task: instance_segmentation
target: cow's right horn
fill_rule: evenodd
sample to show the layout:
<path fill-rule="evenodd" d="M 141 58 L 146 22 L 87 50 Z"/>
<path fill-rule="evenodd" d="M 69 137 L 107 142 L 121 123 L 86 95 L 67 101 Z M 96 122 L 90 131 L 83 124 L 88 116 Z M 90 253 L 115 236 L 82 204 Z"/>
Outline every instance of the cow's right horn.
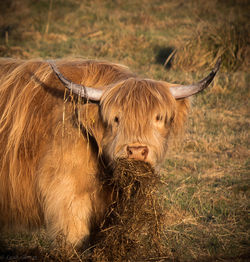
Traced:
<path fill-rule="evenodd" d="M 170 91 L 171 93 L 175 98 L 176 99 L 180 99 L 188 97 L 193 95 L 205 89 L 211 83 L 214 78 L 220 67 L 221 61 L 221 56 L 217 61 L 214 68 L 210 74 L 202 80 L 197 83 L 189 85 L 175 85 L 170 87 Z"/>
<path fill-rule="evenodd" d="M 88 87 L 78 84 L 74 83 L 63 76 L 59 71 L 57 67 L 54 62 L 50 61 L 48 61 L 48 62 L 60 81 L 70 90 L 75 94 L 76 94 L 87 99 L 95 101 L 100 101 L 100 99 L 103 93 L 103 90 L 98 89 L 90 87 Z"/>

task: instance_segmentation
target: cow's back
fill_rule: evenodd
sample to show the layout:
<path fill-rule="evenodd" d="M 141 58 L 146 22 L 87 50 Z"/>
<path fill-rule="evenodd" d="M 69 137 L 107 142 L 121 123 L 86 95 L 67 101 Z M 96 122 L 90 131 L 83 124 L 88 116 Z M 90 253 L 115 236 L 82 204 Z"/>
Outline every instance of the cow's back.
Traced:
<path fill-rule="evenodd" d="M 0 79 L 4 76 L 8 75 L 9 74 L 17 67 L 21 64 L 23 64 L 23 61 L 22 60 L 18 60 L 9 58 L 0 58 Z"/>

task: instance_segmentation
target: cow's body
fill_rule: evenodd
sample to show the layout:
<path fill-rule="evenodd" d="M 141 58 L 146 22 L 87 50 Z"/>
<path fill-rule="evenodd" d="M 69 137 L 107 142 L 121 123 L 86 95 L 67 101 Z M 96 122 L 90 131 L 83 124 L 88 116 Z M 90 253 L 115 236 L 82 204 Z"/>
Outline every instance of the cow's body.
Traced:
<path fill-rule="evenodd" d="M 164 159 L 169 135 L 181 129 L 187 115 L 188 105 L 187 99 L 176 100 L 169 91 L 169 83 L 138 78 L 124 66 L 103 62 L 79 60 L 60 61 L 56 63 L 62 74 L 73 82 L 104 90 L 100 103 L 88 104 L 77 101 L 77 97 L 70 96 L 68 91 L 65 97 L 65 88 L 51 69 L 48 63 L 44 61 L 19 61 L 3 58 L 0 62 L 0 212 L 0 223 L 2 228 L 15 225 L 19 228 L 28 226 L 30 228 L 45 224 L 53 237 L 59 234 L 63 234 L 68 242 L 74 245 L 79 245 L 89 235 L 93 222 L 98 223 L 105 213 L 110 200 L 110 194 L 100 181 L 100 177 L 103 170 L 103 164 L 109 164 L 118 158 L 133 158 L 149 162 L 156 167 Z"/>

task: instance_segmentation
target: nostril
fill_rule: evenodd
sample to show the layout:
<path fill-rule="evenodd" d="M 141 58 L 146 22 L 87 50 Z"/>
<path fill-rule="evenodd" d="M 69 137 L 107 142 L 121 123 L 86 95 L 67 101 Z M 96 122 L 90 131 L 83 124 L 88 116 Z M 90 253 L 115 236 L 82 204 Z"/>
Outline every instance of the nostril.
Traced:
<path fill-rule="evenodd" d="M 145 160 L 147 158 L 148 154 L 149 151 L 147 146 L 127 146 L 127 154 L 128 158 L 141 160 Z"/>
<path fill-rule="evenodd" d="M 142 156 L 147 157 L 148 153 L 148 148 L 146 146 L 142 151 L 142 153 L 141 151 Z"/>
<path fill-rule="evenodd" d="M 127 151 L 128 155 L 131 155 L 129 156 L 133 155 L 133 153 L 130 147 L 128 145 L 127 147 Z"/>

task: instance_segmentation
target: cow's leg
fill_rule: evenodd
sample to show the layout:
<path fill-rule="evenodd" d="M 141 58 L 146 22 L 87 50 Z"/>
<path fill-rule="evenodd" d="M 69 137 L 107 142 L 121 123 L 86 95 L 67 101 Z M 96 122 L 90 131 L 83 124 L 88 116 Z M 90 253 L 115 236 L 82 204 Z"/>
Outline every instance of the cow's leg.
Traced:
<path fill-rule="evenodd" d="M 102 193 L 102 186 L 100 185 L 96 175 L 98 171 L 96 155 L 91 151 L 91 147 L 80 137 L 76 129 L 76 135 L 73 131 L 62 138 L 58 133 L 57 138 L 46 152 L 46 154 L 40 163 L 37 177 L 38 187 L 42 202 L 42 207 L 48 231 L 53 239 L 62 234 L 65 238 L 67 243 L 77 247 L 81 246 L 85 240 L 89 237 L 92 222 L 100 212 L 104 212 L 104 207 Z"/>
<path fill-rule="evenodd" d="M 55 210 L 55 214 L 48 213 L 49 230 L 52 234 L 57 235 L 61 234 L 65 237 L 66 243 L 73 245 L 74 247 L 78 247 L 82 245 L 84 241 L 87 241 L 90 233 L 90 221 L 92 212 L 91 211 L 91 205 L 90 200 L 88 194 L 84 196 L 80 197 L 76 197 L 68 202 L 64 199 L 60 210 Z"/>
<path fill-rule="evenodd" d="M 66 237 L 67 242 L 71 243 L 75 246 L 77 246 L 81 245 L 83 241 L 87 241 L 88 238 L 90 233 L 91 220 L 92 212 L 92 208 L 90 199 L 89 194 L 86 193 L 84 196 L 79 196 L 74 198 L 69 207 L 65 211 L 65 215 L 66 217 L 65 222 L 62 226 L 63 233 Z"/>
<path fill-rule="evenodd" d="M 53 179 L 48 183 L 47 179 L 40 182 L 40 188 L 42 196 L 45 219 L 50 234 L 54 240 L 57 236 L 62 235 L 65 237 L 66 243 L 73 245 L 75 247 L 81 246 L 83 242 L 87 239 L 90 233 L 91 219 L 93 212 L 91 196 L 92 194 L 90 192 L 86 191 L 77 192 L 74 181 L 72 181 L 72 173 L 71 176 L 63 176 L 57 175 L 57 178 Z"/>

